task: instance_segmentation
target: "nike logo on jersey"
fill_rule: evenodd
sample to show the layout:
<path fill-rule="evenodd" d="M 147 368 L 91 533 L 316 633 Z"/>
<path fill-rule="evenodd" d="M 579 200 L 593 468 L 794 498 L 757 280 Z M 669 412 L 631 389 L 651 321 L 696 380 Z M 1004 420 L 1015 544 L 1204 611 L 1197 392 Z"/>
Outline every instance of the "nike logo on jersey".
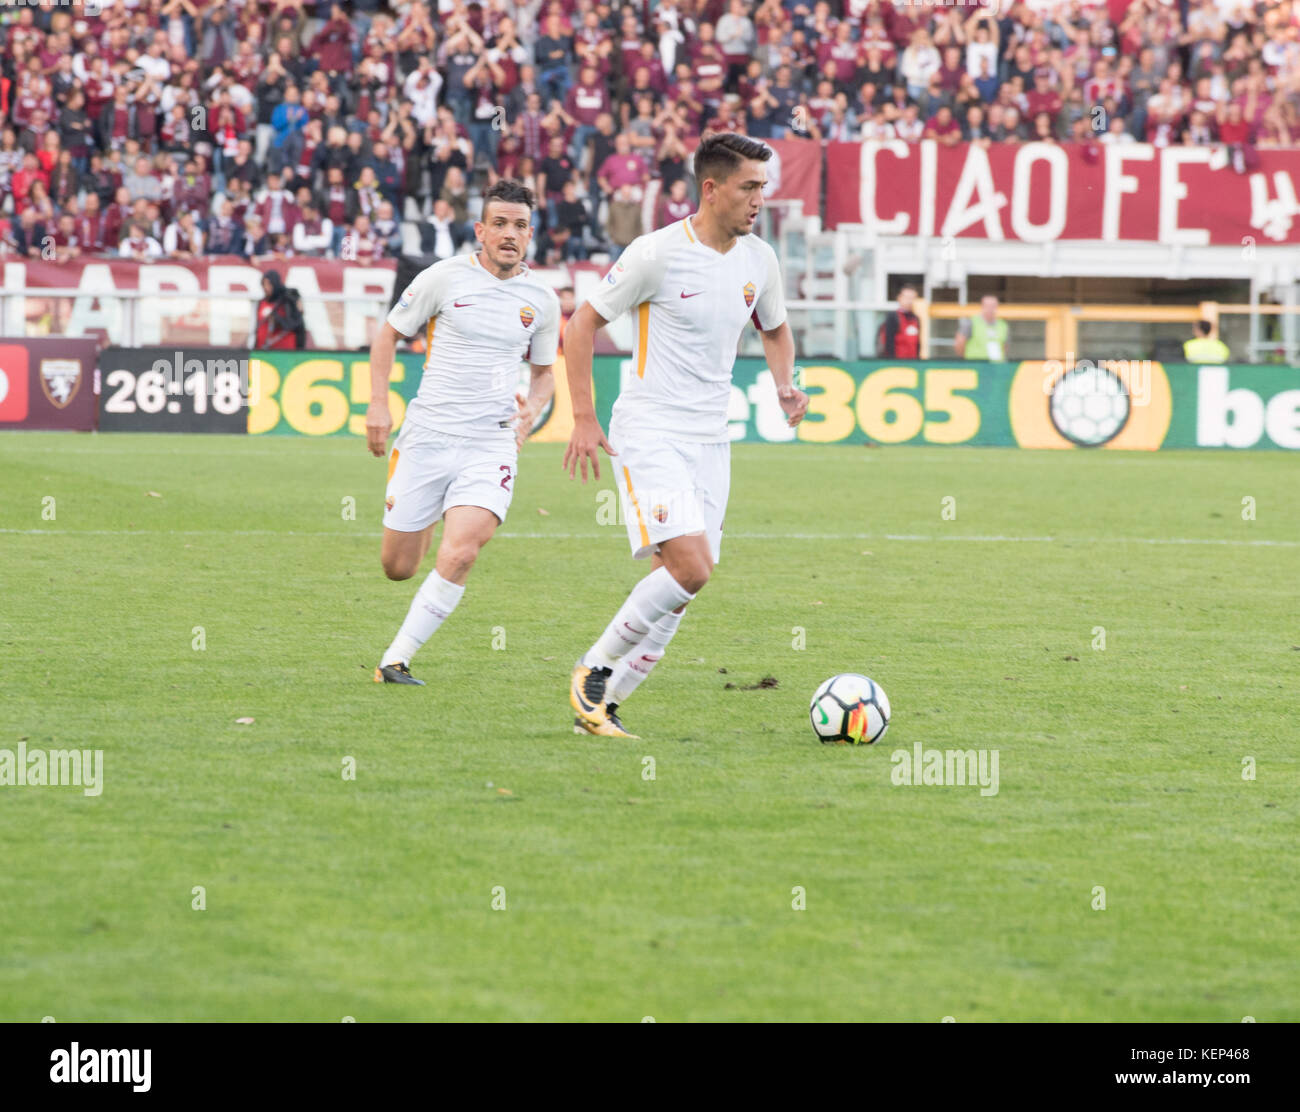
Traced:
<path fill-rule="evenodd" d="M 706 291 L 697 291 L 693 293 L 688 293 L 683 290 L 680 295 L 681 299 L 685 299 L 696 296 Z"/>
<path fill-rule="evenodd" d="M 476 303 L 468 302 L 455 301 L 453 304 L 453 307 L 468 307 Z"/>

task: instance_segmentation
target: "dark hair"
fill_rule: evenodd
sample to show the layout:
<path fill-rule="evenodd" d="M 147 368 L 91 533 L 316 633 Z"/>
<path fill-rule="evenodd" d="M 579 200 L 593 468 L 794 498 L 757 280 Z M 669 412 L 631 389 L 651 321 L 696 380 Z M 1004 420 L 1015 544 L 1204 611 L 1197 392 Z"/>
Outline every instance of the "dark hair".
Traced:
<path fill-rule="evenodd" d="M 745 160 L 768 161 L 772 154 L 772 149 L 759 141 L 731 132 L 721 132 L 703 137 L 696 150 L 693 163 L 696 182 L 702 185 L 705 180 L 724 181 L 731 177 Z"/>
<path fill-rule="evenodd" d="M 481 219 L 486 220 L 488 206 L 493 200 L 505 203 L 522 204 L 528 207 L 531 213 L 535 206 L 535 199 L 531 190 L 515 179 L 503 178 L 487 190 L 483 197 Z"/>
<path fill-rule="evenodd" d="M 1201 320 L 1197 322 L 1196 328 L 1199 333 L 1204 336 L 1209 336 L 1212 331 L 1212 324 L 1206 320 Z"/>

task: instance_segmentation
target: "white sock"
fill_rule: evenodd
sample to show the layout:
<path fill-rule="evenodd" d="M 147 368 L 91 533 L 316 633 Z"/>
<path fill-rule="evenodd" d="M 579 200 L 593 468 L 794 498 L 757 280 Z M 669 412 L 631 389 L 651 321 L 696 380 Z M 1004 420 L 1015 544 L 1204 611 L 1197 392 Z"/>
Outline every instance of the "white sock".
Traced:
<path fill-rule="evenodd" d="M 395 639 L 381 659 L 381 667 L 400 662 L 409 664 L 414 653 L 429 639 L 456 607 L 464 593 L 466 587 L 446 581 L 434 570 L 428 576 L 418 591 Z"/>
<path fill-rule="evenodd" d="M 669 612 L 652 625 L 640 644 L 619 661 L 608 683 L 606 699 L 608 704 L 621 704 L 645 680 L 662 657 L 669 643 L 677 631 L 683 615 L 673 612 Z"/>
<path fill-rule="evenodd" d="M 692 600 L 694 595 L 684 590 L 662 565 L 641 580 L 634 588 L 612 621 L 594 645 L 583 655 L 582 664 L 588 668 L 602 667 L 612 669 L 619 659 L 636 647 L 660 618 Z"/>

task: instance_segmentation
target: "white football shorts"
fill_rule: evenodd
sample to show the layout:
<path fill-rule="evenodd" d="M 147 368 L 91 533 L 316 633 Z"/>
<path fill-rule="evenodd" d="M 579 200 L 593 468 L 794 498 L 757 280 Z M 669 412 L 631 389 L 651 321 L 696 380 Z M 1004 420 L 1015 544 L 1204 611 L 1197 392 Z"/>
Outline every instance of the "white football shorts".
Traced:
<path fill-rule="evenodd" d="M 611 425 L 610 442 L 618 454 L 610 458 L 619 488 L 624 518 L 634 559 L 649 558 L 662 542 L 682 535 L 706 534 L 714 563 L 718 563 L 730 483 L 730 442 L 705 443 L 626 434 Z"/>
<path fill-rule="evenodd" d="M 405 532 L 417 532 L 438 521 L 452 507 L 465 505 L 486 508 L 503 523 L 512 498 L 517 465 L 517 450 L 513 431 L 504 430 L 500 437 L 467 437 L 443 433 L 406 422 L 400 430 L 390 455 L 383 524 L 387 528 Z"/>

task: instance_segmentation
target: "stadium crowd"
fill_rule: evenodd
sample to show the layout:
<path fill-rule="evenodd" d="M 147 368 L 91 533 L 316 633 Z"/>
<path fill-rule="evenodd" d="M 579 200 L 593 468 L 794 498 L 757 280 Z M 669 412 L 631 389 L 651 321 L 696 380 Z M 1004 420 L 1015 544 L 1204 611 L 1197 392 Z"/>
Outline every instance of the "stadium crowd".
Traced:
<path fill-rule="evenodd" d="M 644 230 L 649 188 L 655 227 L 693 212 L 688 153 L 706 128 L 815 143 L 877 139 L 996 142 L 1226 143 L 1241 169 L 1259 148 L 1290 146 L 1300 138 L 1300 0 L 1250 4 L 1240 0 L 1033 0 L 989 6 L 858 0 L 529 0 L 329 3 L 315 0 L 110 0 L 17 2 L 0 9 L 0 255 L 57 260 L 98 254 L 143 260 L 221 255 L 342 257 L 364 263 L 403 252 L 442 259 L 472 239 L 476 197 L 501 175 L 522 179 L 538 196 L 536 256 L 542 262 L 583 259 L 594 250 L 616 253 Z"/>

